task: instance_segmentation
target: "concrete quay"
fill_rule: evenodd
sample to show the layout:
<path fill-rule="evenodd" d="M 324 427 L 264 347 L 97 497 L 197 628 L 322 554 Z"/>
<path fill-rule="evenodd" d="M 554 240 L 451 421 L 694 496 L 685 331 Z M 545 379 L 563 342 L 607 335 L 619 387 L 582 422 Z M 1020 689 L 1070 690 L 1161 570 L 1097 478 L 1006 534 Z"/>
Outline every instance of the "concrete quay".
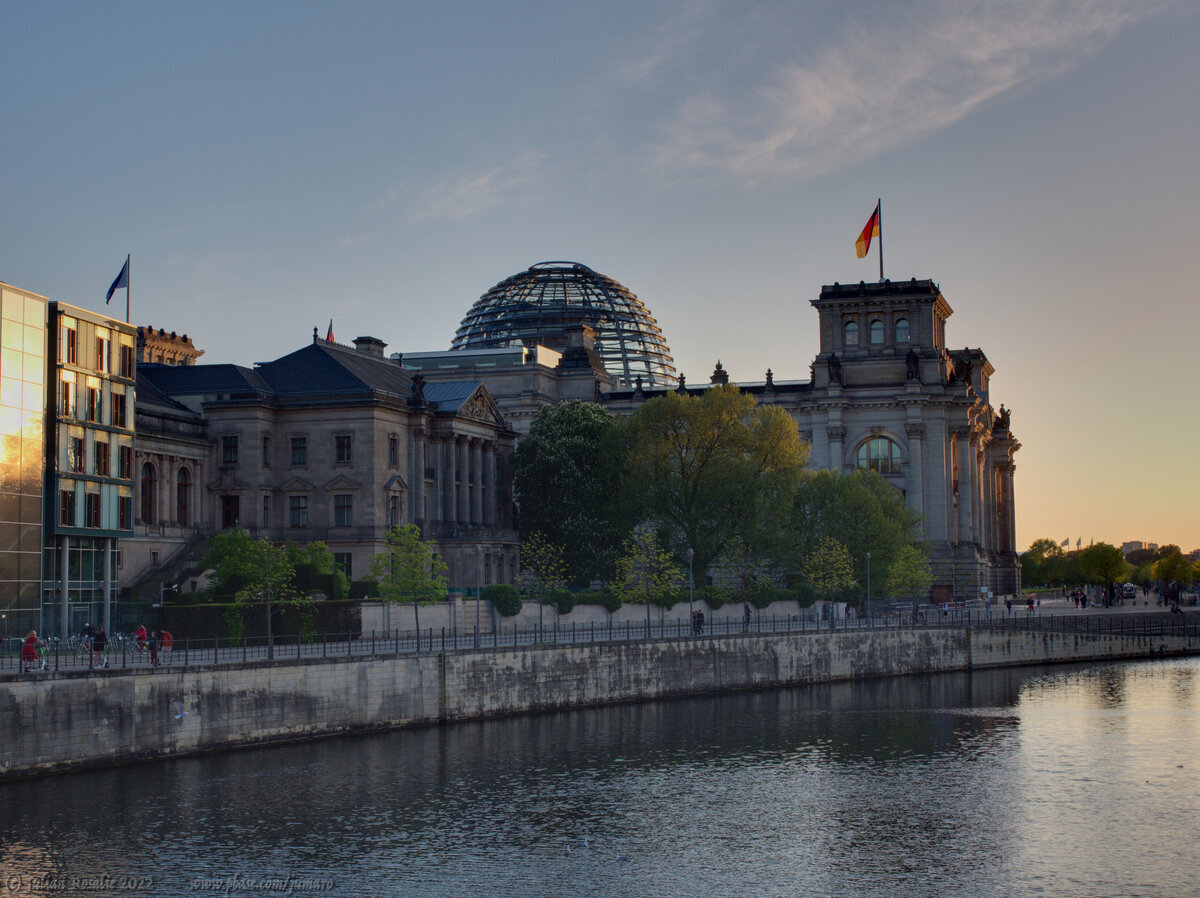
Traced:
<path fill-rule="evenodd" d="M 329 735 L 690 695 L 782 687 L 839 680 L 1060 662 L 1146 658 L 1200 653 L 1200 637 L 1194 627 L 1177 633 L 1110 633 L 1039 629 L 948 626 L 900 629 L 845 629 L 814 632 L 754 633 L 581 644 L 528 645 L 417 654 L 336 657 L 170 669 L 58 673 L 45 678 L 8 678 L 0 683 L 0 780 Z"/>

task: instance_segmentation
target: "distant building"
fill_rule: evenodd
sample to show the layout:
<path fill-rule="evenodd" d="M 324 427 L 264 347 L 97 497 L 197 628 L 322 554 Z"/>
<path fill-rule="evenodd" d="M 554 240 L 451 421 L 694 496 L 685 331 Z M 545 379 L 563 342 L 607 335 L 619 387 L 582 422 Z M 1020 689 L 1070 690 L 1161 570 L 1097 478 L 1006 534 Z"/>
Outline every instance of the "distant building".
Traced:
<path fill-rule="evenodd" d="M 365 576 L 369 557 L 384 550 L 387 531 L 398 525 L 416 523 L 449 566 L 452 587 L 513 581 L 517 572 L 517 538 L 512 518 L 510 457 L 516 436 L 503 419 L 486 387 L 471 374 L 433 383 L 384 356 L 384 341 L 360 336 L 352 348 L 318 338 L 316 330 L 311 344 L 279 359 L 250 368 L 233 365 L 141 365 L 138 375 L 154 388 L 152 410 L 163 423 L 139 451 L 139 569 L 129 575 L 143 589 L 172 580 L 184 566 L 187 547 L 222 529 L 238 525 L 272 541 L 327 542 L 340 568 L 353 580 Z M 186 424 L 186 439 L 170 430 Z M 174 485 L 176 499 L 161 496 Z M 186 511 L 181 511 L 180 498 L 187 495 Z"/>
<path fill-rule="evenodd" d="M 153 363 L 171 365 L 194 365 L 204 352 L 195 348 L 187 334 L 179 335 L 175 332 L 168 332 L 148 326 L 138 326 L 137 331 L 137 363 Z"/>
<path fill-rule="evenodd" d="M 1142 541 L 1128 541 L 1121 544 L 1121 550 L 1123 554 L 1127 556 L 1131 553 L 1137 551 L 1158 551 L 1158 544 L 1150 543 Z"/>

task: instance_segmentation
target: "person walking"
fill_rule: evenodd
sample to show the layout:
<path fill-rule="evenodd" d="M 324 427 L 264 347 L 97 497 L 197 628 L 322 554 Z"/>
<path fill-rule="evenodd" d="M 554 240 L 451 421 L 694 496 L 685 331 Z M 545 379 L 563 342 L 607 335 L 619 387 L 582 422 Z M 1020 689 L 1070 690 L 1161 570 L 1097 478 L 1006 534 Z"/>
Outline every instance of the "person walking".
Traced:
<path fill-rule="evenodd" d="M 95 663 L 98 659 L 101 667 L 108 667 L 107 651 L 108 639 L 104 626 L 102 624 L 97 626 L 93 636 L 92 645 L 92 652 L 90 658 L 89 669 L 95 666 Z"/>
<path fill-rule="evenodd" d="M 47 644 L 39 638 L 36 630 L 31 630 L 25 639 L 22 646 L 20 670 L 24 672 L 38 669 L 37 664 L 41 660 L 40 670 L 46 670 L 45 659 L 40 659 L 37 650 Z"/>
<path fill-rule="evenodd" d="M 162 658 L 163 663 L 169 664 L 171 658 L 173 647 L 173 636 L 170 631 L 164 629 L 159 632 L 159 648 Z"/>
<path fill-rule="evenodd" d="M 150 664 L 157 667 L 159 663 L 158 653 L 159 641 L 157 630 L 150 630 L 146 644 L 149 651 Z"/>

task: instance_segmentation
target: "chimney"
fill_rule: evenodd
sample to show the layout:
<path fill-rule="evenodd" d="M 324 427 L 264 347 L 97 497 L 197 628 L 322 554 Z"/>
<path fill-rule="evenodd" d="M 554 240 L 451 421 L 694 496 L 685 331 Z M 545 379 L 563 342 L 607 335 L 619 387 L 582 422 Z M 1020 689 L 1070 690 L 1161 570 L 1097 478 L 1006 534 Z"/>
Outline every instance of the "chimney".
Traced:
<path fill-rule="evenodd" d="M 367 336 L 361 336 L 353 340 L 357 352 L 381 358 L 384 358 L 384 350 L 387 344 L 378 338 Z"/>

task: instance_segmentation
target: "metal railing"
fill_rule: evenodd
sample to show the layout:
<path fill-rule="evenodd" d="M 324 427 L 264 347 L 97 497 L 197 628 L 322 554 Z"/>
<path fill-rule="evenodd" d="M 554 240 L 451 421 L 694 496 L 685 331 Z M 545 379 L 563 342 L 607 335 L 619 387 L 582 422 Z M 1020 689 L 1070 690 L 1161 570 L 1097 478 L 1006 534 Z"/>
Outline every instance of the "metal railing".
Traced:
<path fill-rule="evenodd" d="M 943 611 L 935 606 L 912 612 L 898 612 L 836 619 L 752 614 L 750 619 L 724 618 L 708 622 L 698 629 L 687 620 L 634 621 L 542 626 L 538 624 L 505 626 L 487 630 L 456 628 L 275 637 L 269 647 L 265 638 L 221 639 L 174 639 L 172 648 L 158 648 L 158 666 L 165 668 L 199 667 L 269 661 L 284 663 L 320 658 L 376 658 L 523 646 L 619 643 L 652 640 L 696 640 L 745 635 L 935 629 L 1030 630 L 1139 637 L 1187 636 L 1200 638 L 1200 615 L 1151 614 L 1147 615 L 1078 614 L 1066 615 L 1032 613 L 1014 608 L 1012 612 L 951 608 Z M 34 671 L 22 671 L 20 637 L 10 637 L 0 648 L 0 675 L 39 676 L 46 672 L 137 671 L 154 667 L 148 647 L 139 647 L 131 637 L 114 635 L 103 656 L 79 651 L 75 638 L 64 642 L 52 637 L 46 640 L 43 669 L 39 660 Z"/>

